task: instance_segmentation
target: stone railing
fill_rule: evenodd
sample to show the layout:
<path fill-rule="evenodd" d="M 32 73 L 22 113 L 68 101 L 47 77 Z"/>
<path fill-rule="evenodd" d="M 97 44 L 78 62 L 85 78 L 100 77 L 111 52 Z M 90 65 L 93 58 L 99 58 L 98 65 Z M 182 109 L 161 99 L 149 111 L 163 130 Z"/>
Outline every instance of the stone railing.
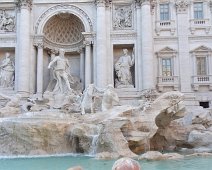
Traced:
<path fill-rule="evenodd" d="M 196 29 L 205 29 L 205 30 L 207 34 L 210 30 L 210 26 L 211 28 L 209 19 L 191 19 L 190 22 L 190 28 L 192 35 Z"/>
<path fill-rule="evenodd" d="M 173 90 L 178 90 L 179 84 L 179 77 L 177 76 L 159 76 L 161 77 L 157 77 L 157 83 L 158 89 L 159 91 L 163 91 L 163 88 L 166 87 L 173 87 Z"/>
<path fill-rule="evenodd" d="M 156 21 L 156 31 L 157 35 L 160 35 L 160 32 L 163 31 L 170 31 L 172 35 L 173 34 L 174 34 L 176 29 L 175 22 L 174 20 L 167 20 L 163 21 Z"/>
<path fill-rule="evenodd" d="M 212 75 L 200 75 L 198 76 L 192 76 L 192 85 L 194 90 L 197 91 L 198 91 L 200 86 L 208 86 L 209 90 L 212 90 Z"/>
<path fill-rule="evenodd" d="M 193 76 L 193 84 L 207 84 L 205 85 L 209 84 L 212 84 L 212 76 L 210 75 L 200 75 L 198 76 Z"/>
<path fill-rule="evenodd" d="M 158 83 L 161 84 L 171 84 L 169 83 L 174 84 L 178 84 L 178 76 L 160 76 L 162 77 L 158 77 Z"/>

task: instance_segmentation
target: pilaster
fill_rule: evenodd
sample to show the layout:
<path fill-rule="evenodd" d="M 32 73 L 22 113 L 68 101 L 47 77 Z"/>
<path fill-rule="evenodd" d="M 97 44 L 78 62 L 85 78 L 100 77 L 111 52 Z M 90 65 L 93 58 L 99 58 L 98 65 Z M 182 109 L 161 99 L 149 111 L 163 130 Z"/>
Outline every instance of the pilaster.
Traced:
<path fill-rule="evenodd" d="M 152 21 L 151 9 L 151 5 L 149 0 L 141 0 L 141 26 L 142 34 L 141 32 L 142 37 L 141 41 L 142 61 L 142 65 L 143 71 L 142 69 L 143 77 L 143 89 L 146 89 L 155 88 L 154 81 L 154 76 L 153 71 L 154 66 L 153 57 L 153 46 Z"/>
<path fill-rule="evenodd" d="M 189 45 L 188 34 L 189 29 L 188 14 L 188 7 L 189 5 L 187 0 L 177 0 L 176 2 L 176 6 L 178 25 L 177 24 L 178 30 L 178 43 L 179 59 L 180 73 L 180 77 L 181 91 L 186 93 L 187 92 L 191 92 L 191 71 L 190 67 L 191 63 L 190 64 Z"/>

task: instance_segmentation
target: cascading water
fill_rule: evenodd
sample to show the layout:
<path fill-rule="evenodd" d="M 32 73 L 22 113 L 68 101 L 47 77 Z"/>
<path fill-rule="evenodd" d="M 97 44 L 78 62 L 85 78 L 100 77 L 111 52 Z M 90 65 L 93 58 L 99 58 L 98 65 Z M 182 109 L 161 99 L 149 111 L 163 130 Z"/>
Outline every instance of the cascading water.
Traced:
<path fill-rule="evenodd" d="M 100 132 L 100 128 L 97 129 L 97 134 L 93 135 L 92 136 L 92 141 L 89 153 L 89 155 L 93 155 L 92 156 L 96 154 L 97 153 L 97 149 L 98 145 Z"/>

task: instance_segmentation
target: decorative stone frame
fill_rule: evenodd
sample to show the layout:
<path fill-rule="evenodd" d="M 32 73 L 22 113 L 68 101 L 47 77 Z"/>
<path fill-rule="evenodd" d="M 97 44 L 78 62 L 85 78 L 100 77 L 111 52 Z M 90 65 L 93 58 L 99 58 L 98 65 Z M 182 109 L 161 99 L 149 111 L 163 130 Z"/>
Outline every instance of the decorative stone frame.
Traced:
<path fill-rule="evenodd" d="M 209 33 L 211 29 L 210 22 L 210 12 L 209 8 L 210 8 L 208 4 L 209 2 L 206 0 L 193 0 L 192 4 L 191 2 L 190 5 L 190 15 L 191 17 L 189 21 L 190 23 L 190 28 L 191 34 L 194 34 L 196 30 L 205 30 L 206 35 L 207 34 Z M 196 3 L 197 2 L 202 2 L 203 4 L 203 19 L 194 19 L 194 3 Z"/>
<path fill-rule="evenodd" d="M 164 87 L 173 87 L 174 90 L 178 90 L 179 86 L 178 66 L 178 62 L 176 58 L 177 54 L 177 51 L 169 47 L 165 47 L 158 52 L 156 52 L 156 55 L 158 59 L 158 75 L 157 86 L 159 91 L 162 92 Z M 165 58 L 169 58 L 171 59 L 172 69 L 172 76 L 167 76 L 167 77 L 162 76 L 162 59 L 164 59 Z"/>
<path fill-rule="evenodd" d="M 192 58 L 193 64 L 193 72 L 192 81 L 193 79 L 192 86 L 194 91 L 198 91 L 200 86 L 208 86 L 210 91 L 211 90 L 212 90 L 212 57 L 212 49 L 208 47 L 201 45 L 203 46 L 200 46 L 191 51 L 190 52 Z M 206 57 L 206 64 L 207 74 L 205 75 L 197 75 L 196 60 L 197 57 Z"/>
<path fill-rule="evenodd" d="M 157 8 L 155 18 L 156 19 L 155 24 L 155 31 L 158 36 L 159 36 L 162 31 L 168 31 L 172 34 L 170 35 L 174 35 L 176 30 L 176 18 L 174 18 L 175 14 L 174 10 L 172 10 L 173 4 L 170 0 L 160 0 L 156 5 L 156 7 L 157 5 L 156 10 Z M 166 4 L 166 2 L 169 6 L 169 20 L 160 20 L 160 4 Z"/>

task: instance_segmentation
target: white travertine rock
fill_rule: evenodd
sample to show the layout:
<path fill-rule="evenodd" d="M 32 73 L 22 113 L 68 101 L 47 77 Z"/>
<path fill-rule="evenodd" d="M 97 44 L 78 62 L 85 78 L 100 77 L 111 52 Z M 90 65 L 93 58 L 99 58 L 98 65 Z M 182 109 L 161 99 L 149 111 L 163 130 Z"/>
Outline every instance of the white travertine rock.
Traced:
<path fill-rule="evenodd" d="M 184 156 L 177 153 L 169 153 L 163 154 L 157 151 L 149 151 L 145 153 L 140 156 L 139 159 L 154 160 L 160 160 L 175 159 L 183 159 L 184 157 Z"/>

